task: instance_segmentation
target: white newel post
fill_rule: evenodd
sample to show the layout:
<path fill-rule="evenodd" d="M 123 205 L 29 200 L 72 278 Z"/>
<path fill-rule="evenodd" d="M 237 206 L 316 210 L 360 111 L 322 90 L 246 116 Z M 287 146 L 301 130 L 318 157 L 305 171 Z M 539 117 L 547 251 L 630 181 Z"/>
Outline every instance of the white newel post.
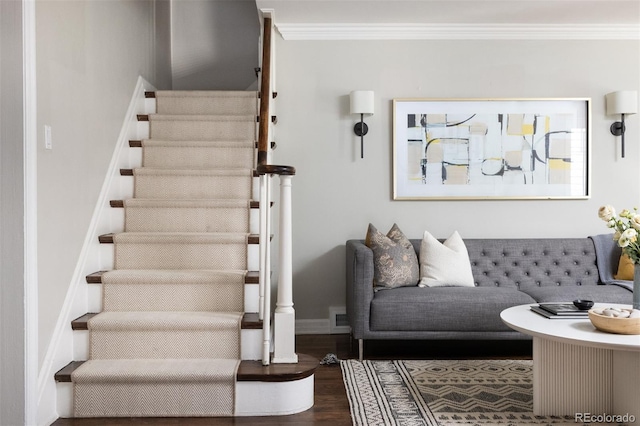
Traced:
<path fill-rule="evenodd" d="M 280 175 L 280 211 L 279 272 L 277 302 L 274 317 L 274 350 L 273 363 L 297 363 L 298 359 L 295 349 L 295 311 L 293 307 L 292 276 L 292 230 L 291 175 Z"/>

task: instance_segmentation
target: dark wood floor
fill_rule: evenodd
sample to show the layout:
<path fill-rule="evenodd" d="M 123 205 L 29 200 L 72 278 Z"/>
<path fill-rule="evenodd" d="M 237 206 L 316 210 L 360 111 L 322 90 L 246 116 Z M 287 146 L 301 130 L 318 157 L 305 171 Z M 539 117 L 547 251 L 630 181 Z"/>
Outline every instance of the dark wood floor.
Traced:
<path fill-rule="evenodd" d="M 231 418 L 154 418 L 82 419 L 59 419 L 52 425 L 59 426 L 101 426 L 105 425 L 122 426 L 146 425 L 163 426 L 191 425 L 195 426 L 224 425 L 319 425 L 348 426 L 352 424 L 339 365 L 319 365 L 315 375 L 315 406 L 303 413 L 287 416 Z M 462 359 L 487 358 L 530 359 L 532 350 L 531 341 L 486 342 L 482 341 L 436 341 L 373 341 L 365 343 L 365 359 Z M 357 358 L 357 343 L 352 344 L 348 335 L 302 335 L 296 337 L 297 352 L 311 355 L 320 360 L 328 353 L 332 353 L 341 359 Z"/>

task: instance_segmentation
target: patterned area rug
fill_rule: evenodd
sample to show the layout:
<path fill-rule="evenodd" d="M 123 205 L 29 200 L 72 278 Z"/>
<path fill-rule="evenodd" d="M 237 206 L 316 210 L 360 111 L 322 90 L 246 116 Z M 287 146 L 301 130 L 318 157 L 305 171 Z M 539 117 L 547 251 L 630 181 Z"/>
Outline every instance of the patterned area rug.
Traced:
<path fill-rule="evenodd" d="M 350 405 L 354 425 L 412 425 L 443 426 L 464 424 L 469 425 L 525 425 L 576 424 L 573 417 L 533 416 L 532 386 L 533 380 L 532 361 L 524 360 L 439 360 L 417 361 L 364 361 L 348 360 L 341 362 L 343 377 Z"/>

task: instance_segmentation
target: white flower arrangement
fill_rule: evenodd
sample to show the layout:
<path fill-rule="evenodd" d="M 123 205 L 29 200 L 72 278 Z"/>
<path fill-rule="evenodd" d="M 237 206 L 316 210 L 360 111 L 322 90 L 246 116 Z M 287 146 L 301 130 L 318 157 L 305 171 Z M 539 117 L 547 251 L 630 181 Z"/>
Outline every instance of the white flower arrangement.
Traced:
<path fill-rule="evenodd" d="M 634 264 L 640 264 L 640 243 L 639 239 L 640 223 L 640 215 L 636 207 L 631 211 L 624 209 L 617 216 L 615 209 L 609 205 L 601 206 L 598 212 L 598 216 L 607 223 L 607 227 L 615 231 L 613 238 L 622 249 L 623 253 L 631 259 Z"/>

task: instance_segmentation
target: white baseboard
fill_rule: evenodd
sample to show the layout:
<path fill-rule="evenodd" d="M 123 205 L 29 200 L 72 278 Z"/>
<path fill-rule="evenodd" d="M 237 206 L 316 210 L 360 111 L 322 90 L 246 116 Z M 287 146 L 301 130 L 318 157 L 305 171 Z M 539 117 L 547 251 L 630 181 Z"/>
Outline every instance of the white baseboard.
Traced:
<path fill-rule="evenodd" d="M 332 331 L 330 320 L 326 319 L 298 319 L 295 324 L 296 330 L 295 335 L 316 334 L 350 334 L 350 327 L 335 327 Z"/>
<path fill-rule="evenodd" d="M 330 321 L 327 319 L 300 319 L 295 321 L 296 335 L 307 334 L 330 334 Z"/>

